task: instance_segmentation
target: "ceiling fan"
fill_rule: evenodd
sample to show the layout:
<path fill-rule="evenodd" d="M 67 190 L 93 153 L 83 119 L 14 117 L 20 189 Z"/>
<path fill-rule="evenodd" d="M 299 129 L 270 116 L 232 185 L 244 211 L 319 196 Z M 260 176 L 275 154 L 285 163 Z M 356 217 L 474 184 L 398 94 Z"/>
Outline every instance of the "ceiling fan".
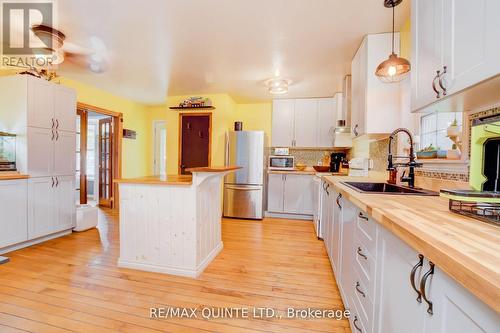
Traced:
<path fill-rule="evenodd" d="M 39 38 L 45 46 L 43 52 L 40 56 L 50 56 L 53 65 L 58 65 L 64 62 L 70 62 L 80 67 L 85 67 L 96 73 L 103 73 L 108 67 L 108 63 L 106 60 L 106 48 L 103 42 L 96 37 L 92 37 L 90 40 L 91 48 L 86 48 L 66 41 L 66 35 L 57 29 L 44 25 L 33 25 L 31 29 L 35 36 Z"/>

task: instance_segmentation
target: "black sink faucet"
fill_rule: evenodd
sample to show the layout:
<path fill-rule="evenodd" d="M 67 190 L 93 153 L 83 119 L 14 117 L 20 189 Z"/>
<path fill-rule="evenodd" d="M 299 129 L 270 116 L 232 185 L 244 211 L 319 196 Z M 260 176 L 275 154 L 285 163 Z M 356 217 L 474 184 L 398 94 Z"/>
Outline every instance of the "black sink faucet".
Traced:
<path fill-rule="evenodd" d="M 397 167 L 408 167 L 409 171 L 408 176 L 405 176 L 404 172 L 401 178 L 401 182 L 407 182 L 409 187 L 413 188 L 415 184 L 415 176 L 414 167 L 420 167 L 422 164 L 416 162 L 416 158 L 414 152 L 414 143 L 413 136 L 409 130 L 405 128 L 398 128 L 390 134 L 389 138 L 388 153 L 388 164 L 387 171 L 389 171 L 390 175 L 389 183 L 395 183 L 395 180 L 397 172 Z M 409 156 L 404 158 L 409 158 L 409 162 L 403 164 L 399 163 L 393 164 L 393 157 L 391 149 L 392 142 L 397 134 L 403 132 L 407 134 L 409 138 L 410 148 Z M 402 157 L 397 156 L 401 159 Z"/>

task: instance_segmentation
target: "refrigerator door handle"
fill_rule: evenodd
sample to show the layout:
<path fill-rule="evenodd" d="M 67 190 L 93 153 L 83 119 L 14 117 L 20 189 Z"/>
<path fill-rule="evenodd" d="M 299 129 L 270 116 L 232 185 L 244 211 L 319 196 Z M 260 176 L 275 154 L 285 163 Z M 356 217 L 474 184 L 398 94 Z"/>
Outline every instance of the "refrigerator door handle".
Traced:
<path fill-rule="evenodd" d="M 229 166 L 229 159 L 230 147 L 229 138 L 229 134 L 227 131 L 225 135 L 226 139 L 225 156 L 225 166 Z"/>

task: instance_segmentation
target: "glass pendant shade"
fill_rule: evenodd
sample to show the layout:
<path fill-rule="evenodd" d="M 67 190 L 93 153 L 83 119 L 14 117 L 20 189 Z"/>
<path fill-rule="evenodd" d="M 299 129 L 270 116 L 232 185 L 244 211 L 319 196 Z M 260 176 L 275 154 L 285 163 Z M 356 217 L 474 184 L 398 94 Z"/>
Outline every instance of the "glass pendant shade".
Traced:
<path fill-rule="evenodd" d="M 407 59 L 399 57 L 393 52 L 389 57 L 389 58 L 380 64 L 377 68 L 375 74 L 382 82 L 387 83 L 392 83 L 399 82 L 405 78 L 409 73 L 411 69 L 411 64 Z"/>

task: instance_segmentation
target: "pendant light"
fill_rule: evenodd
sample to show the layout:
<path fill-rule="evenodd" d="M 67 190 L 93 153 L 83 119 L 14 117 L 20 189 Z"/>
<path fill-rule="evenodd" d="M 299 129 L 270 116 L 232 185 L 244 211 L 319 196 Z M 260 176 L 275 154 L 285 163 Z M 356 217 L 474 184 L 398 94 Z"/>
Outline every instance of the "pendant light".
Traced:
<path fill-rule="evenodd" d="M 387 83 L 392 83 L 399 82 L 405 78 L 409 73 L 411 69 L 411 64 L 407 59 L 399 57 L 394 51 L 395 37 L 395 7 L 400 4 L 403 0 L 384 0 L 384 6 L 387 8 L 392 8 L 393 13 L 392 18 L 392 52 L 388 59 L 381 63 L 376 69 L 375 74 L 382 82 Z"/>

